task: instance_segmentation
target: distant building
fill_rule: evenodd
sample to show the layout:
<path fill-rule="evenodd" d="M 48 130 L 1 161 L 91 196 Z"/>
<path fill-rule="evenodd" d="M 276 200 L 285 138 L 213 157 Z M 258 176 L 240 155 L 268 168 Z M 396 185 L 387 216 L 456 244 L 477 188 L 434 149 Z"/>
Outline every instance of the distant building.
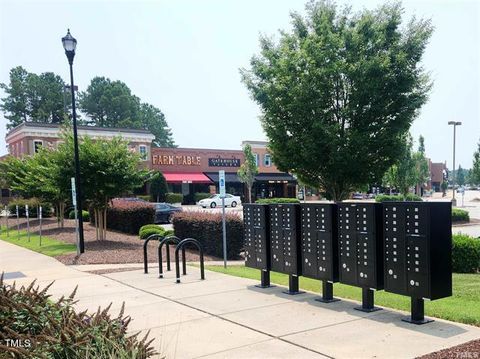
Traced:
<path fill-rule="evenodd" d="M 448 179 L 448 170 L 446 165 L 446 161 L 445 163 L 434 163 L 429 159 L 430 180 L 428 184 L 428 187 L 436 192 L 441 192 L 441 184 L 444 180 Z"/>
<path fill-rule="evenodd" d="M 237 176 L 237 172 L 244 160 L 244 155 L 242 149 L 234 150 L 185 148 L 160 148 L 152 147 L 151 143 L 154 137 L 149 131 L 138 129 L 114 128 L 105 128 L 89 126 L 78 126 L 78 133 L 80 137 L 85 136 L 95 139 L 111 139 L 119 135 L 128 142 L 128 147 L 133 151 L 140 153 L 143 159 L 143 166 L 147 168 L 161 171 L 164 175 L 170 192 L 182 193 L 188 203 L 194 202 L 194 194 L 198 192 L 218 193 L 218 170 L 224 170 L 226 174 L 227 193 L 244 196 L 246 192 L 244 185 Z M 250 144 L 255 155 L 259 172 L 255 179 L 252 194 L 254 198 L 277 197 L 296 197 L 296 179 L 289 174 L 279 171 L 273 163 L 271 156 L 267 149 L 267 142 L 261 141 L 243 141 L 242 146 Z M 26 122 L 12 129 L 6 136 L 7 148 L 10 156 L 21 157 L 35 154 L 41 147 L 56 148 L 61 140 L 61 126 L 57 124 L 50 124 Z M 10 196 L 8 189 L 2 189 L 0 200 L 6 202 Z"/>

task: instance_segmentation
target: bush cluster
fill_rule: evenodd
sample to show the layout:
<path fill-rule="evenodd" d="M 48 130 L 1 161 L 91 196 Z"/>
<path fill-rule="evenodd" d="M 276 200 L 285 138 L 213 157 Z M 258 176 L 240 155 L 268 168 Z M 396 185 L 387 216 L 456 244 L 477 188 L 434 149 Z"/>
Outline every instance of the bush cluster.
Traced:
<path fill-rule="evenodd" d="M 29 218 L 37 217 L 37 207 L 41 205 L 42 207 L 42 217 L 52 217 L 52 208 L 51 204 L 46 202 L 41 202 L 38 198 L 25 199 L 21 198 L 17 198 L 10 201 L 8 205 L 8 209 L 10 213 L 10 215 L 15 216 L 16 214 L 16 206 L 19 205 L 19 217 L 26 217 L 25 205 L 28 205 L 29 209 Z"/>
<path fill-rule="evenodd" d="M 452 208 L 452 222 L 467 222 L 470 220 L 468 211 L 457 208 Z"/>
<path fill-rule="evenodd" d="M 398 194 L 400 195 L 391 195 L 381 194 L 376 196 L 375 199 L 376 202 L 381 202 L 402 201 L 423 201 L 421 197 L 417 195 L 409 193 L 405 196 Z"/>
<path fill-rule="evenodd" d="M 90 213 L 88 211 L 82 210 L 82 215 L 84 223 L 85 222 L 89 222 L 90 220 Z M 68 218 L 71 219 L 75 219 L 75 210 L 71 210 L 69 213 Z"/>
<path fill-rule="evenodd" d="M 183 194 L 179 193 L 166 193 L 165 198 L 165 202 L 173 204 L 174 203 L 182 203 L 184 198 Z"/>
<path fill-rule="evenodd" d="M 453 237 L 452 258 L 453 272 L 462 273 L 475 273 L 480 271 L 480 238 L 475 238 L 467 235 L 461 234 L 454 234 Z"/>
<path fill-rule="evenodd" d="M 259 199 L 254 203 L 261 204 L 276 204 L 295 203 L 300 203 L 300 201 L 296 198 L 265 198 L 263 199 Z"/>
<path fill-rule="evenodd" d="M 146 201 L 149 202 L 151 201 L 151 196 L 149 195 L 137 195 L 136 197 L 138 198 Z"/>
<path fill-rule="evenodd" d="M 127 336 L 127 328 L 130 321 L 130 317 L 124 317 L 123 306 L 118 316 L 112 318 L 108 312 L 109 307 L 103 310 L 99 309 L 95 314 L 88 314 L 84 312 L 77 312 L 74 307 L 74 299 L 75 291 L 68 297 L 54 302 L 47 293 L 48 286 L 42 290 L 35 286 L 35 281 L 27 287 L 16 288 L 3 282 L 3 274 L 0 280 L 0 343 L 0 353 L 5 353 L 5 358 L 96 358 L 100 359 L 119 358 L 148 358 L 157 354 L 150 345 L 153 340 L 148 340 L 146 336 L 140 340 L 137 334 Z M 14 347 L 6 345 L 6 339 L 17 339 L 25 343 L 31 343 L 30 347 Z"/>
<path fill-rule="evenodd" d="M 139 236 L 141 240 L 145 239 L 154 234 L 158 234 L 164 237 L 171 236 L 169 235 L 174 235 L 174 231 L 172 230 L 167 230 L 161 226 L 156 224 L 148 224 L 143 226 L 142 226 L 139 231 Z"/>
<path fill-rule="evenodd" d="M 223 257 L 222 217 L 221 213 L 193 212 L 180 212 L 173 215 L 173 224 L 175 235 L 182 239 L 191 238 L 197 239 L 203 247 L 205 253 L 219 258 Z M 237 214 L 229 213 L 226 217 L 227 245 L 227 259 L 237 259 L 243 247 L 244 236 L 243 229 L 243 221 Z"/>
<path fill-rule="evenodd" d="M 194 194 L 194 199 L 195 203 L 196 203 L 203 199 L 209 198 L 211 195 L 210 193 L 198 192 Z"/>
<path fill-rule="evenodd" d="M 114 200 L 107 210 L 107 228 L 130 234 L 138 234 L 141 227 L 147 224 L 150 224 L 154 221 L 155 209 L 152 204 L 141 202 L 135 202 L 118 200 Z M 94 223 L 94 214 L 92 208 L 90 211 L 90 217 Z"/>

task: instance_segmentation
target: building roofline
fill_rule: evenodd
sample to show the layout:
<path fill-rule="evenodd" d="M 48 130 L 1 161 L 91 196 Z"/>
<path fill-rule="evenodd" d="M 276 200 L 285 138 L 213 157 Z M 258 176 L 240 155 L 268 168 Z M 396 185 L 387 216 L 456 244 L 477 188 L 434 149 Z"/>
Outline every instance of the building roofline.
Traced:
<path fill-rule="evenodd" d="M 141 129 L 124 128 L 106 127 L 88 126 L 80 125 L 76 128 L 83 130 L 88 130 L 108 132 L 125 132 L 147 134 L 151 134 L 151 132 L 147 130 Z M 63 125 L 61 124 L 42 123 L 36 122 L 24 122 L 17 126 L 12 129 L 6 134 L 6 138 L 11 136 L 23 128 L 59 128 Z"/>

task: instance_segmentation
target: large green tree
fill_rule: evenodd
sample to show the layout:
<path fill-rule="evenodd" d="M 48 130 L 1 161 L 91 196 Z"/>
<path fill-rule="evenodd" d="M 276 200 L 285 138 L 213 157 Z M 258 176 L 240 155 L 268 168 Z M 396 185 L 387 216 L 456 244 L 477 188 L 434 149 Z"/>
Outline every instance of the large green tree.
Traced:
<path fill-rule="evenodd" d="M 30 73 L 22 67 L 18 66 L 10 70 L 9 79 L 9 84 L 2 83 L 0 86 L 7 95 L 1 99 L 0 107 L 8 121 L 7 126 L 8 130 L 24 122 L 59 123 L 63 121 L 66 117 L 65 109 L 70 107 L 71 101 L 69 96 L 64 96 L 64 88 L 65 84 L 61 77 L 51 72 L 46 72 L 39 75 L 34 73 Z"/>
<path fill-rule="evenodd" d="M 334 200 L 343 200 L 355 189 L 380 180 L 385 172 L 401 155 L 402 142 L 421 106 L 426 102 L 431 83 L 420 63 L 425 47 L 432 32 L 432 26 L 428 20 L 411 20 L 401 28 L 402 9 L 399 3 L 385 5 L 374 11 L 365 10 L 353 15 L 348 7 L 340 11 L 332 2 L 322 1 L 308 3 L 306 18 L 296 13 L 292 14 L 293 32 L 280 32 L 280 41 L 276 42 L 266 37 L 260 38 L 261 52 L 252 58 L 249 70 L 241 70 L 243 81 L 262 110 L 262 125 L 269 139 L 269 146 L 275 163 L 279 169 L 296 173 L 301 180 L 311 186 L 323 188 L 328 196 Z"/>
<path fill-rule="evenodd" d="M 113 81 L 104 77 L 94 77 L 85 91 L 80 93 L 79 98 L 79 107 L 88 117 L 86 120 L 88 124 L 103 127 L 116 127 L 139 128 L 149 130 L 156 137 L 153 141 L 153 146 L 164 147 L 174 147 L 174 143 L 171 131 L 168 127 L 165 117 L 161 110 L 150 104 L 142 103 L 138 97 L 133 95 L 129 87 L 124 83 L 120 81 Z"/>
<path fill-rule="evenodd" d="M 458 170 L 457 170 L 455 175 L 456 181 L 456 185 L 461 186 L 465 185 L 466 172 L 467 171 L 460 166 L 462 165 L 459 165 Z"/>

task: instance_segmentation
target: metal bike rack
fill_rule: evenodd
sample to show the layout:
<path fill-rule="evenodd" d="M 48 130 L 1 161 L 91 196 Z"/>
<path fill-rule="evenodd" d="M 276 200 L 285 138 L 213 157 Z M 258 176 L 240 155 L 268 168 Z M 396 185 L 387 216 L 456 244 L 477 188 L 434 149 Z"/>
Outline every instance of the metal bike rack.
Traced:
<path fill-rule="evenodd" d="M 162 249 L 165 244 L 166 246 L 166 255 L 167 267 L 167 271 L 171 271 L 170 260 L 170 256 L 169 245 L 172 244 L 178 245 L 181 241 L 181 239 L 175 236 L 168 236 L 161 240 L 158 247 L 158 251 L 159 273 L 159 278 L 163 278 L 163 268 Z M 186 269 L 185 250 L 186 249 L 182 248 L 182 255 L 183 271 L 186 275 Z"/>
<path fill-rule="evenodd" d="M 188 238 L 183 240 L 176 246 L 175 253 L 176 276 L 176 283 L 180 283 L 180 273 L 179 254 L 179 250 L 182 249 L 183 258 L 183 274 L 186 275 L 186 270 L 185 251 L 184 249 L 185 245 L 192 243 L 198 248 L 200 256 L 200 261 L 201 279 L 203 280 L 205 279 L 204 270 L 204 264 L 203 249 L 201 245 L 198 240 L 192 238 Z"/>
<path fill-rule="evenodd" d="M 150 240 L 157 239 L 157 237 L 160 242 L 164 237 L 162 235 L 158 234 L 151 234 L 147 239 L 146 238 L 143 246 L 143 250 L 144 268 L 144 274 L 148 274 L 148 256 L 147 249 L 148 243 Z"/>

